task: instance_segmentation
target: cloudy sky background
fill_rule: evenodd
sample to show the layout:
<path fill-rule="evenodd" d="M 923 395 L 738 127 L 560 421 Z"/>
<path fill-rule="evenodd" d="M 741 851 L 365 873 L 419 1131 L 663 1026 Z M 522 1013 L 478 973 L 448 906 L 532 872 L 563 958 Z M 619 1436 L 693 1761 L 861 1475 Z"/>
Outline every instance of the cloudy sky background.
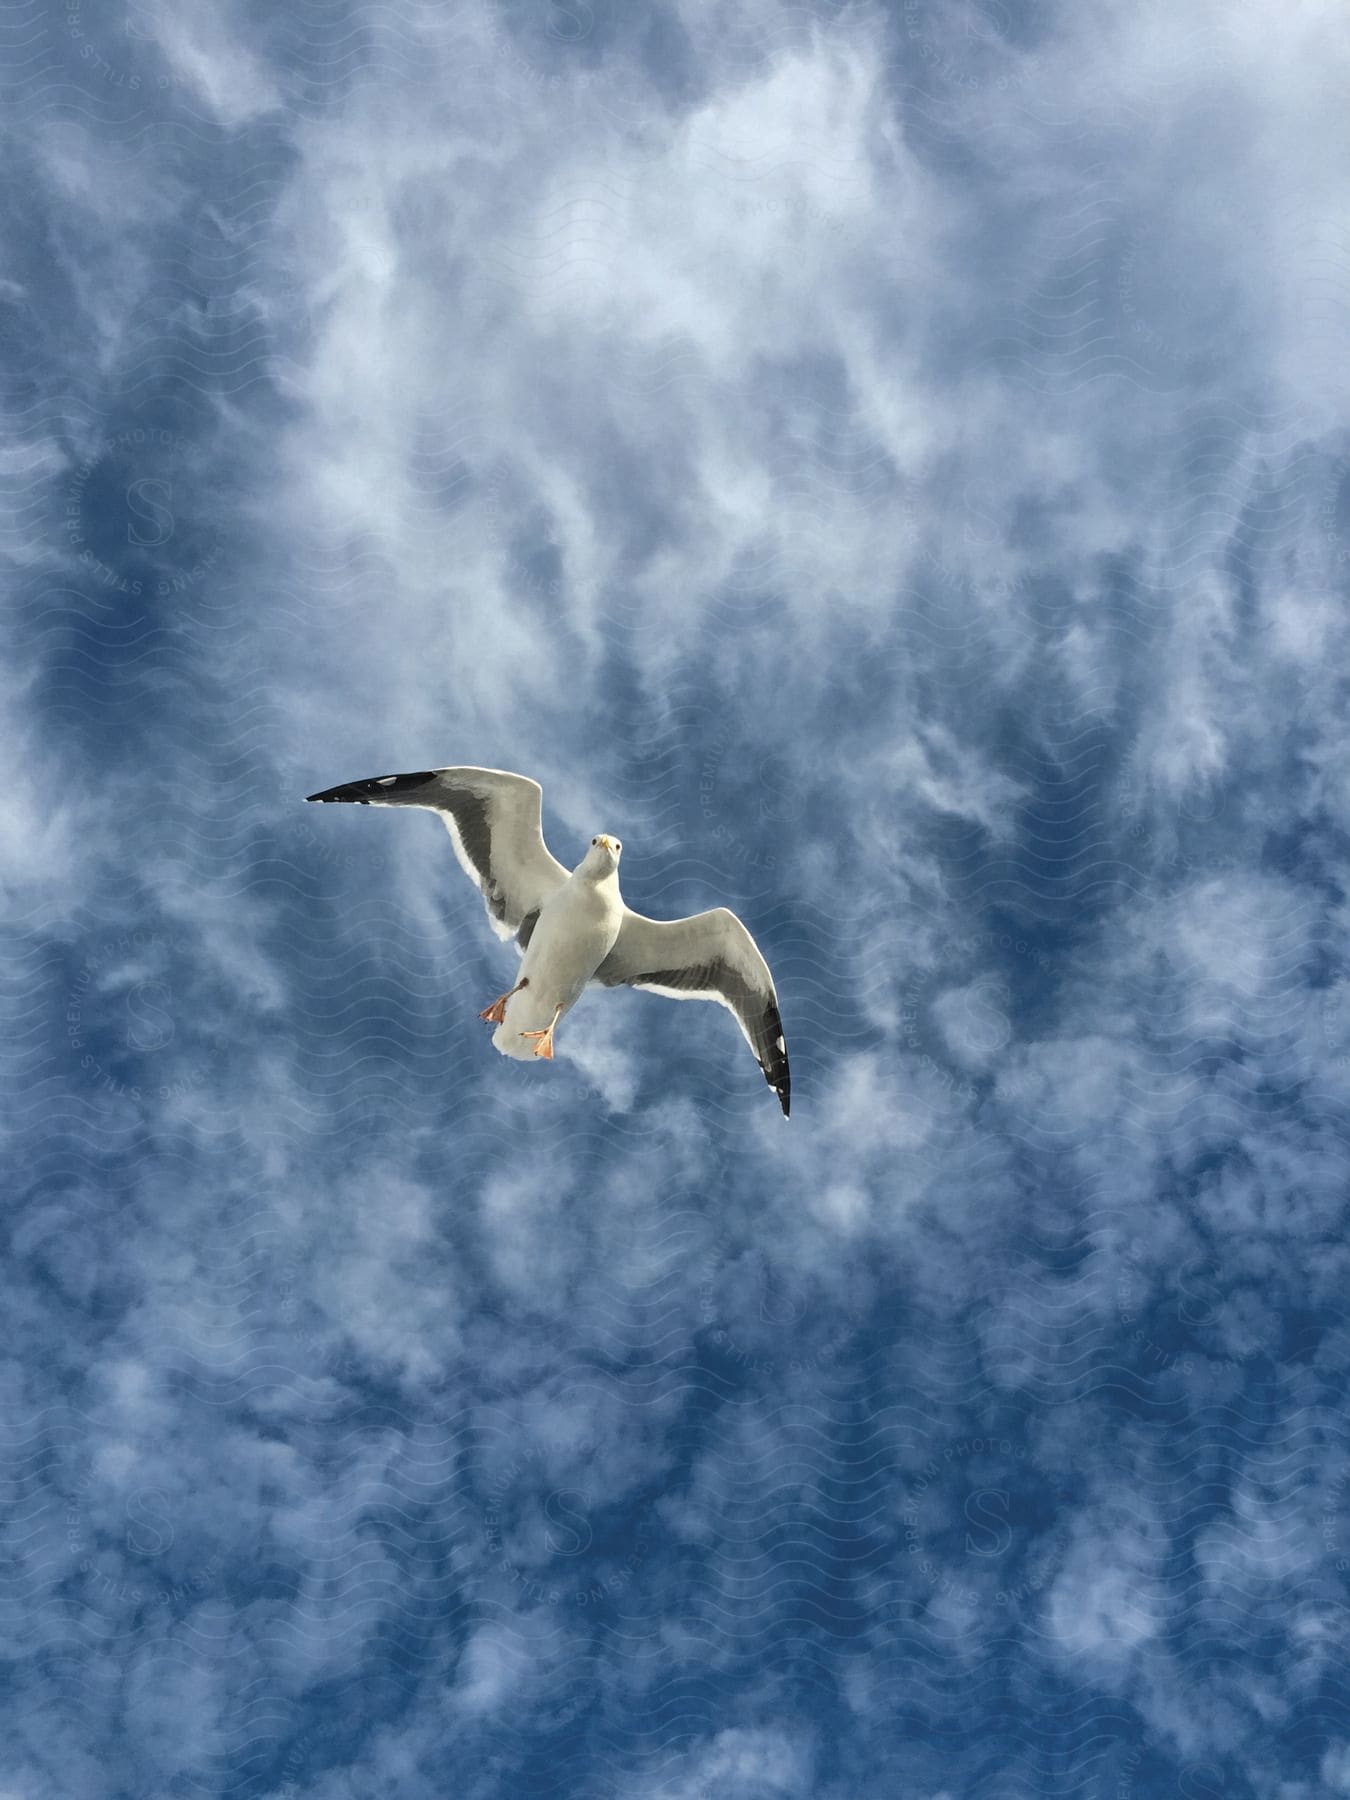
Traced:
<path fill-rule="evenodd" d="M 3 508 L 6 1231 L 0 1538 L 4 1799 L 557 1795 L 679 1800 L 1350 1795 L 1346 873 L 1350 24 L 1333 4 L 723 4 L 515 3 L 14 0 L 4 9 Z M 461 761 L 519 768 L 542 781 L 550 845 L 570 864 L 596 829 L 623 837 L 626 896 L 650 914 L 734 906 L 775 968 L 795 1078 L 787 1124 L 725 1014 L 623 992 L 579 1005 L 548 1069 L 498 1060 L 476 1015 L 512 970 L 431 818 L 299 804 L 341 779 Z"/>

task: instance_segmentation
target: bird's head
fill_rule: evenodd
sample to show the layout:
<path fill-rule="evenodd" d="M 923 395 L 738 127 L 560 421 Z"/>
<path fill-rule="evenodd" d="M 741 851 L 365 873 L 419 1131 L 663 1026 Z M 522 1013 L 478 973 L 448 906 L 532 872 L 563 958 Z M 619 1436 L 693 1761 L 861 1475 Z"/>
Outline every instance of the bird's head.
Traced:
<path fill-rule="evenodd" d="M 582 864 L 601 876 L 617 871 L 623 846 L 618 839 L 607 834 L 600 834 L 593 838 Z"/>

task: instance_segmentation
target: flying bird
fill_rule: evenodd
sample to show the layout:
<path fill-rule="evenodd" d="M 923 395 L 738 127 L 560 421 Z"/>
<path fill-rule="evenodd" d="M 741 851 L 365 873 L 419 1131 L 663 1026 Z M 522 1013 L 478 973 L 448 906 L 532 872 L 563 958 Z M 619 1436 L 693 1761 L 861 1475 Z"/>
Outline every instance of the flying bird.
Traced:
<path fill-rule="evenodd" d="M 512 1058 L 552 1058 L 557 1025 L 589 985 L 641 987 L 673 998 L 714 1000 L 732 1011 L 786 1117 L 790 1111 L 789 1067 L 775 987 L 769 970 L 749 931 L 730 910 L 719 908 L 677 920 L 659 922 L 632 911 L 623 903 L 617 882 L 622 843 L 610 834 L 598 834 L 571 873 L 549 853 L 541 832 L 541 787 L 527 776 L 491 769 L 455 767 L 357 780 L 308 796 L 309 801 L 421 807 L 438 812 L 449 832 L 458 862 L 484 896 L 490 925 L 501 940 L 513 939 L 523 957 L 518 982 L 478 1015 L 496 1027 L 492 1041 L 497 1051 Z"/>

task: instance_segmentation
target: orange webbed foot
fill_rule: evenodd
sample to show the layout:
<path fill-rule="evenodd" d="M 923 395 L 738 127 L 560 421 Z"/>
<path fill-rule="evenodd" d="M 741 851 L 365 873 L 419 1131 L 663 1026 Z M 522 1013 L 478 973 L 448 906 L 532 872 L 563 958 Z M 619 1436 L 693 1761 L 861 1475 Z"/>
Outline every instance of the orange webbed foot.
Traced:
<path fill-rule="evenodd" d="M 495 1025 L 504 1023 L 506 1002 L 516 993 L 528 986 L 528 978 L 523 978 L 516 986 L 502 995 L 478 1015 L 481 1020 Z"/>

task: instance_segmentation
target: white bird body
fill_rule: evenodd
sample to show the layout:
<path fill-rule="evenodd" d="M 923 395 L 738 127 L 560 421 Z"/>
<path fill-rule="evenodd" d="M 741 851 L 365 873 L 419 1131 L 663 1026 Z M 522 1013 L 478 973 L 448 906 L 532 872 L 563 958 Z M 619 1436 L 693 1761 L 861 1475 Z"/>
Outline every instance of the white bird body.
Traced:
<path fill-rule="evenodd" d="M 617 858 L 598 845 L 592 847 L 568 879 L 544 901 L 524 955 L 520 972 L 521 987 L 506 999 L 504 1020 L 495 1030 L 492 1043 L 501 1054 L 524 1061 L 534 1059 L 534 1043 L 523 1033 L 546 1030 L 575 1004 L 618 939 L 624 909 L 617 880 Z"/>
<path fill-rule="evenodd" d="M 424 808 L 437 812 L 449 832 L 457 860 L 483 896 L 492 930 L 502 939 L 513 939 L 523 957 L 519 982 L 478 1015 L 496 1027 L 492 1041 L 499 1052 L 514 1059 L 554 1057 L 553 1029 L 589 985 L 635 987 L 675 998 L 711 1000 L 731 1011 L 785 1117 L 789 1114 L 790 1072 L 773 978 L 749 930 L 725 907 L 675 920 L 654 920 L 629 910 L 620 896 L 617 873 L 622 846 L 619 840 L 600 834 L 571 873 L 549 852 L 541 831 L 541 788 L 532 779 L 507 771 L 465 766 L 387 775 L 348 783 L 308 796 L 313 801 Z"/>

